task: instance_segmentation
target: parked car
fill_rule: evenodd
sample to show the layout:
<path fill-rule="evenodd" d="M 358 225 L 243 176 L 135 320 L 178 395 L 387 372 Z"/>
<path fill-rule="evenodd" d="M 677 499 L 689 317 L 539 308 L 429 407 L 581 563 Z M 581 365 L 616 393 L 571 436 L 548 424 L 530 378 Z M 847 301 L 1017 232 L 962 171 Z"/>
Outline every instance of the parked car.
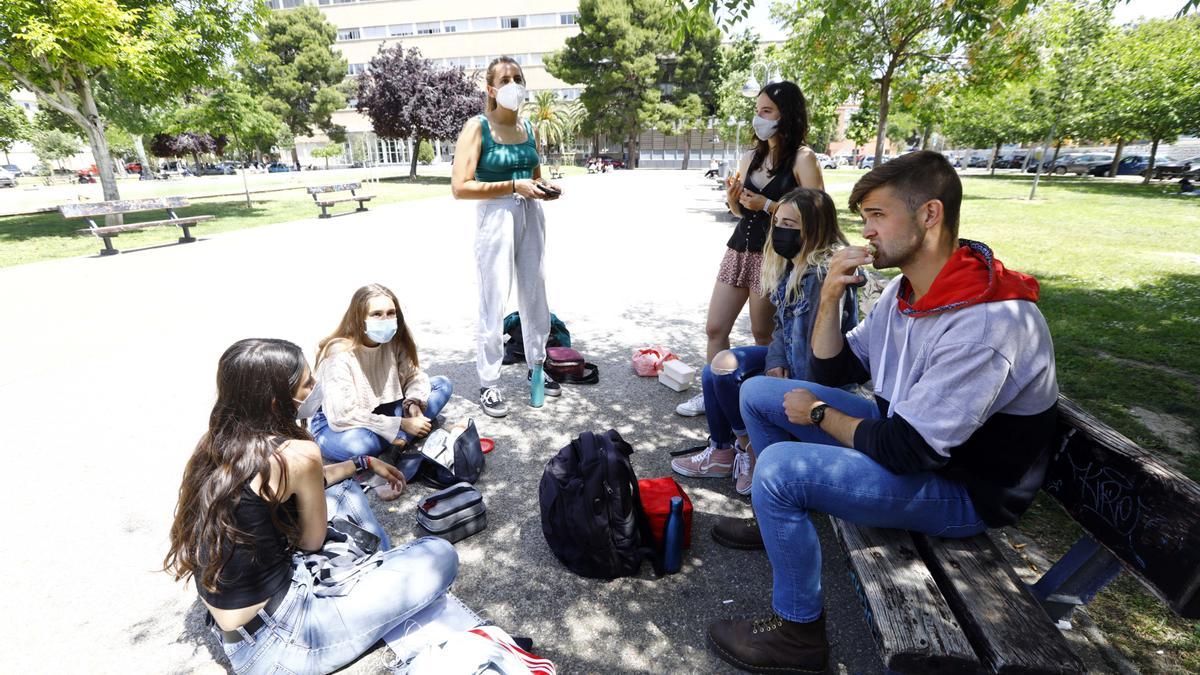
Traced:
<path fill-rule="evenodd" d="M 176 160 L 172 160 L 160 163 L 159 167 L 158 176 L 166 178 L 173 177 L 190 176 L 194 174 L 191 168 L 184 162 Z"/>
<path fill-rule="evenodd" d="M 820 168 L 825 169 L 834 169 L 838 168 L 838 162 L 826 154 L 818 153 L 816 155 Z"/>
<path fill-rule="evenodd" d="M 987 168 L 990 159 L 990 155 L 982 155 L 976 154 L 971 156 L 967 159 L 966 166 L 969 168 Z"/>
<path fill-rule="evenodd" d="M 293 170 L 291 165 L 279 162 L 270 163 L 267 168 L 268 173 L 277 173 L 290 172 Z"/>
<path fill-rule="evenodd" d="M 142 172 L 142 164 L 137 161 L 132 161 L 125 164 L 125 169 L 128 173 L 132 173 L 139 174 Z"/>
<path fill-rule="evenodd" d="M 231 162 L 224 162 L 213 165 L 202 166 L 197 173 L 202 176 L 213 175 L 231 175 L 236 173 L 237 169 L 235 163 Z"/>
<path fill-rule="evenodd" d="M 1024 165 L 1027 152 L 1019 152 L 1008 155 L 1004 155 L 996 159 L 995 167 L 999 169 L 1020 169 Z"/>
<path fill-rule="evenodd" d="M 1085 153 L 1074 158 L 1066 166 L 1064 173 L 1074 173 L 1081 176 L 1087 173 L 1094 167 L 1111 163 L 1114 155 L 1105 153 Z"/>
<path fill-rule="evenodd" d="M 1149 166 L 1149 155 L 1130 154 L 1122 157 L 1118 163 L 1117 171 L 1117 175 L 1143 175 Z M 1093 167 L 1088 170 L 1089 175 L 1100 177 L 1105 177 L 1110 176 L 1111 170 L 1111 157 L 1108 163 L 1104 163 Z"/>
<path fill-rule="evenodd" d="M 874 155 L 869 155 L 864 157 L 860 160 L 858 169 L 870 169 L 874 167 Z M 896 157 L 889 155 L 884 155 L 882 158 L 881 164 L 885 164 Z"/>
<path fill-rule="evenodd" d="M 1060 153 L 1055 160 L 1052 153 L 1043 166 L 1043 173 L 1052 173 L 1062 174 L 1066 173 L 1066 166 L 1080 153 Z M 1031 161 L 1030 165 L 1026 170 L 1027 173 L 1034 173 L 1036 170 L 1037 161 Z"/>
<path fill-rule="evenodd" d="M 0 168 L 0 187 L 16 188 L 17 183 L 16 176 L 6 168 Z"/>
<path fill-rule="evenodd" d="M 1191 170 L 1200 167 L 1200 155 L 1183 159 L 1174 159 L 1167 157 L 1161 157 L 1156 160 L 1152 178 L 1156 179 L 1170 179 L 1181 176 Z"/>
<path fill-rule="evenodd" d="M 5 170 L 12 174 L 16 178 L 22 178 L 24 174 L 21 169 L 17 166 L 13 164 L 7 164 L 0 167 Z"/>

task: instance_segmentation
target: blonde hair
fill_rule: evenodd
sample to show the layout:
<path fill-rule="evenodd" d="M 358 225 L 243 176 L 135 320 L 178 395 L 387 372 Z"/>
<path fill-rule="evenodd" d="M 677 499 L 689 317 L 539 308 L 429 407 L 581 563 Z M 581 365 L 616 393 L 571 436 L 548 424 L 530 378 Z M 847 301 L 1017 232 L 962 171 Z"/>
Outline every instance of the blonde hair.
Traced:
<path fill-rule="evenodd" d="M 364 344 L 365 328 L 369 302 L 372 298 L 381 296 L 390 298 L 396 309 L 398 326 L 396 335 L 388 344 L 396 353 L 398 363 L 402 363 L 402 358 L 408 359 L 414 367 L 419 367 L 416 345 L 406 323 L 397 298 L 391 290 L 380 284 L 370 284 L 356 290 L 338 326 L 333 333 L 321 340 L 318 346 L 316 363 L 317 367 L 327 355 L 328 347 L 335 341 L 343 339 L 351 343 L 351 352 Z"/>
<path fill-rule="evenodd" d="M 486 70 L 486 84 L 493 87 L 493 79 L 497 68 L 502 64 L 510 64 L 516 66 L 523 76 L 523 70 L 518 62 L 510 56 L 499 56 L 490 62 Z M 488 94 L 486 104 L 486 111 L 489 112 L 496 109 L 497 103 L 494 97 Z"/>
<path fill-rule="evenodd" d="M 800 214 L 802 247 L 800 252 L 790 261 L 775 251 L 771 240 L 776 225 L 773 217 L 764 248 L 761 275 L 762 296 L 769 298 L 787 272 L 788 263 L 792 262 L 793 266 L 784 297 L 784 302 L 789 305 L 800 296 L 802 279 L 810 267 L 817 269 L 821 275 L 834 251 L 849 244 L 837 222 L 836 208 L 831 197 L 822 190 L 799 187 L 785 194 L 779 201 L 780 207 L 786 204 L 792 204 Z"/>

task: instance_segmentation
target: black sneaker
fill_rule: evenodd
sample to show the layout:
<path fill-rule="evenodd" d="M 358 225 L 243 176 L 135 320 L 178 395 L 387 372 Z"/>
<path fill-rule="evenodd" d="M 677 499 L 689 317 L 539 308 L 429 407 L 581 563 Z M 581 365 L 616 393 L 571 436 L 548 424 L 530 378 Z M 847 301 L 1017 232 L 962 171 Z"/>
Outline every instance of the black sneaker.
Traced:
<path fill-rule="evenodd" d="M 543 371 L 544 383 L 544 392 L 546 396 L 556 397 L 561 395 L 561 385 L 550 376 Z M 532 375 L 531 370 L 527 369 L 527 382 L 532 382 Z"/>
<path fill-rule="evenodd" d="M 484 412 L 491 417 L 505 417 L 508 413 L 508 408 L 498 388 L 494 387 L 486 387 L 480 389 L 480 404 Z"/>

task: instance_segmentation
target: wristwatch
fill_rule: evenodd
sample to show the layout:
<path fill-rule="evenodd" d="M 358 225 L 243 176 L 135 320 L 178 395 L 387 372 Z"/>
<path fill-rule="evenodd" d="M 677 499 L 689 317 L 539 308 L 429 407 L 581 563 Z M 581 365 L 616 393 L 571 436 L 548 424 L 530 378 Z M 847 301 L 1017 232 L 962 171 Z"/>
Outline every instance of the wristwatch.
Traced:
<path fill-rule="evenodd" d="M 820 425 L 824 418 L 826 410 L 830 406 L 827 404 L 822 402 L 814 406 L 810 411 L 810 420 L 813 426 L 820 428 Z"/>

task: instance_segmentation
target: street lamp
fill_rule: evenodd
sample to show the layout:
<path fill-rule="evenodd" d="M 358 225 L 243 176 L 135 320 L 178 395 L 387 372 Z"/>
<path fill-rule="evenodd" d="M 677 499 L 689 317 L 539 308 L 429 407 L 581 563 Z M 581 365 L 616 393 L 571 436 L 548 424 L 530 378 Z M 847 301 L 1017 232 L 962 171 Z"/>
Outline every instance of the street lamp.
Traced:
<path fill-rule="evenodd" d="M 736 130 L 735 133 L 735 162 L 740 158 L 740 128 L 743 122 L 740 118 L 731 117 L 727 120 L 729 125 L 734 125 Z"/>
<path fill-rule="evenodd" d="M 775 82 L 782 81 L 778 70 L 774 68 L 774 64 L 764 61 L 756 61 L 750 68 L 750 73 L 746 82 L 741 90 L 742 95 L 749 97 L 755 97 L 761 91 L 762 87 Z M 755 78 L 756 71 L 761 72 L 763 84 L 760 87 L 759 80 Z"/>

